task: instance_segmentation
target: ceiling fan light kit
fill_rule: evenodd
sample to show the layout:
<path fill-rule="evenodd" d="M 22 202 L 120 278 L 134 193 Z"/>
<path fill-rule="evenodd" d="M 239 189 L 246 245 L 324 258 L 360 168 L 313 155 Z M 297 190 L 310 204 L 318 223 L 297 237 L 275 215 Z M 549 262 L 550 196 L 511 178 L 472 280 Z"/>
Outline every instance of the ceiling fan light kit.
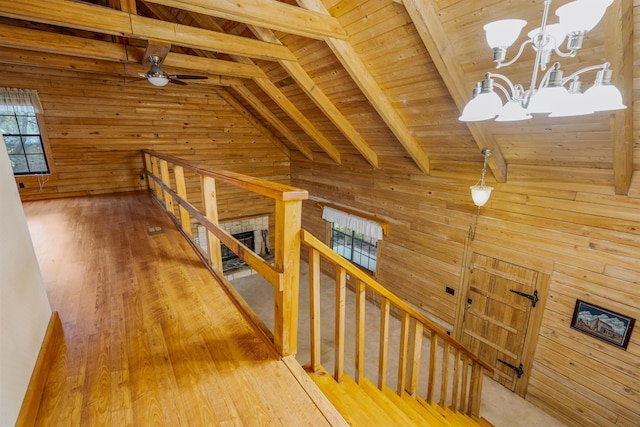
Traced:
<path fill-rule="evenodd" d="M 518 38 L 527 21 L 516 19 L 509 19 L 492 22 L 484 26 L 487 42 L 493 50 L 493 59 L 498 69 L 515 63 L 521 56 L 526 46 L 530 44 L 536 53 L 529 89 L 525 90 L 522 84 L 513 84 L 509 78 L 501 74 L 488 72 L 482 81 L 477 83 L 472 98 L 465 107 L 459 120 L 464 121 L 480 121 L 494 119 L 501 121 L 526 120 L 532 118 L 531 114 L 547 114 L 551 117 L 562 117 L 589 114 L 600 111 L 609 111 L 627 108 L 622 101 L 622 94 L 611 82 L 612 71 L 608 62 L 580 69 L 567 77 L 563 77 L 563 72 L 558 61 L 546 70 L 554 53 L 562 58 L 575 57 L 583 42 L 586 33 L 596 26 L 613 0 L 576 0 L 561 7 L 556 12 L 560 22 L 556 24 L 546 24 L 551 0 L 545 0 L 541 27 L 527 33 L 529 38 L 522 43 L 518 52 L 512 60 L 506 62 L 506 51 Z M 582 94 L 580 75 L 597 70 L 595 83 Z M 559 49 L 566 38 L 568 52 L 564 52 Z M 497 87 L 507 100 L 504 105 L 501 97 L 495 92 Z M 546 72 L 537 83 L 539 72 Z M 499 79 L 504 85 L 494 80 Z"/>
<path fill-rule="evenodd" d="M 207 76 L 189 75 L 170 75 L 163 71 L 160 64 L 164 60 L 158 56 L 154 55 L 148 58 L 151 63 L 150 70 L 146 73 L 139 73 L 139 76 L 148 80 L 153 85 L 159 87 L 165 86 L 170 83 L 181 85 L 186 85 L 186 83 L 182 82 L 183 79 L 207 79 Z"/>

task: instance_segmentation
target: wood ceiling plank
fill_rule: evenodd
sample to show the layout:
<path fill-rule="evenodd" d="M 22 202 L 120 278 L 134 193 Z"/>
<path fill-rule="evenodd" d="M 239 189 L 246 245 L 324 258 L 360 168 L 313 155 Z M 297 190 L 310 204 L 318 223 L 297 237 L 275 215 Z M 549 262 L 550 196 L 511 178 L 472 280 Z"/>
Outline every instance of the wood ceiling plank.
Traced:
<path fill-rule="evenodd" d="M 298 84 L 316 105 L 342 133 L 369 163 L 373 168 L 378 168 L 378 157 L 376 153 L 353 126 L 344 116 L 326 95 L 317 85 L 315 81 L 311 78 L 298 62 L 288 61 L 283 60 L 278 62 Z M 249 27 L 257 37 L 264 41 L 277 44 L 281 42 L 271 30 L 253 26 Z"/>
<path fill-rule="evenodd" d="M 610 121 L 613 156 L 614 188 L 616 195 L 628 195 L 633 173 L 633 101 L 633 0 L 621 0 L 613 3 L 606 15 L 605 36 L 605 48 L 607 56 L 611 63 L 611 68 L 614 72 L 614 80 L 623 95 L 623 103 L 628 107 L 624 110 L 619 110 L 612 113 Z"/>
<path fill-rule="evenodd" d="M 429 174 L 429 158 L 410 131 L 369 71 L 348 42 L 329 37 L 324 39 L 331 49 L 375 109 L 408 153 L 420 170 L 425 174 Z M 319 0 L 298 0 L 298 4 L 308 9 L 328 14 L 327 10 Z"/>
<path fill-rule="evenodd" d="M 402 0 L 424 44 L 459 110 L 463 109 L 469 98 L 468 83 L 456 57 L 447 36 L 431 3 L 414 0 Z M 490 133 L 484 130 L 481 125 L 469 121 L 467 125 L 479 148 L 490 148 L 493 153 L 489 161 L 490 168 L 497 182 L 505 182 L 507 178 L 507 164 L 497 142 Z"/>
<path fill-rule="evenodd" d="M 262 77 L 257 77 L 253 79 L 256 84 L 309 136 L 313 139 L 320 148 L 333 160 L 337 163 L 341 165 L 341 155 L 339 151 L 298 109 L 271 81 L 264 73 Z M 224 31 L 212 17 L 203 15 L 192 15 L 193 19 L 200 25 L 205 26 L 215 31 Z M 231 55 L 232 60 L 242 64 L 254 65 L 254 62 L 249 58 L 243 56 Z"/>
<path fill-rule="evenodd" d="M 241 2 L 226 0 L 218 0 L 214 2 L 207 0 L 146 0 L 150 2 L 225 19 L 316 39 L 321 39 L 326 36 L 342 39 L 346 39 L 346 33 L 335 18 L 277 1 L 269 0 L 245 0 Z"/>
<path fill-rule="evenodd" d="M 290 158 L 290 152 L 288 148 L 270 131 L 259 121 L 231 94 L 225 88 L 215 88 L 216 92 L 247 120 L 253 126 L 257 129 L 273 144 L 286 155 Z"/>
<path fill-rule="evenodd" d="M 280 132 L 307 158 L 313 162 L 313 153 L 300 139 L 297 135 L 293 132 L 272 113 L 254 94 L 243 85 L 232 87 L 235 91 L 273 126 Z"/>
<path fill-rule="evenodd" d="M 255 78 L 254 82 L 275 102 L 310 136 L 314 139 L 314 140 L 329 156 L 332 160 L 341 165 L 341 155 L 337 148 L 309 121 L 303 113 L 298 110 L 296 106 L 266 77 L 264 78 Z"/>
<path fill-rule="evenodd" d="M 176 45 L 268 60 L 284 59 L 296 60 L 286 47 L 246 38 L 139 16 L 103 7 L 65 0 L 17 0 L 0 3 L 0 15 L 15 18 L 120 36 L 124 36 L 141 39 L 156 39 Z"/>

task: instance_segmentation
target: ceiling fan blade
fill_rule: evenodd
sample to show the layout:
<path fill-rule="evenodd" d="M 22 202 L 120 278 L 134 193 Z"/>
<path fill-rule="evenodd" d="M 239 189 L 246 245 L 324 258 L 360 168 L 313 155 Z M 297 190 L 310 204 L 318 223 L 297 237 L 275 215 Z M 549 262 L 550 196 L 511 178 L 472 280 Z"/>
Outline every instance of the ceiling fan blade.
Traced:
<path fill-rule="evenodd" d="M 187 75 L 170 75 L 169 78 L 182 79 L 208 79 L 208 76 Z"/>
<path fill-rule="evenodd" d="M 147 78 L 147 74 L 145 73 L 137 73 L 139 77 L 146 79 Z"/>
<path fill-rule="evenodd" d="M 187 83 L 181 81 L 176 79 L 170 78 L 169 78 L 168 82 L 171 83 L 179 85 L 187 85 Z"/>

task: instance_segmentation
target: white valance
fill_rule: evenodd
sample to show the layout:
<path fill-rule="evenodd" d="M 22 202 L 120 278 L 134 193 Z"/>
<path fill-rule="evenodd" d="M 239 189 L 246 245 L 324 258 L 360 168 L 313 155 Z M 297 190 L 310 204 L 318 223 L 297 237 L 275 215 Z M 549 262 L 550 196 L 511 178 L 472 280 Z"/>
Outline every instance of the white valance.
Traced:
<path fill-rule="evenodd" d="M 43 109 L 36 90 L 26 89 L 0 88 L 0 113 L 18 113 L 27 114 L 42 113 Z"/>
<path fill-rule="evenodd" d="M 332 222 L 376 239 L 377 240 L 382 240 L 383 236 L 383 227 L 377 222 L 356 216 L 339 210 L 324 206 L 323 211 L 322 218 L 328 222 Z"/>

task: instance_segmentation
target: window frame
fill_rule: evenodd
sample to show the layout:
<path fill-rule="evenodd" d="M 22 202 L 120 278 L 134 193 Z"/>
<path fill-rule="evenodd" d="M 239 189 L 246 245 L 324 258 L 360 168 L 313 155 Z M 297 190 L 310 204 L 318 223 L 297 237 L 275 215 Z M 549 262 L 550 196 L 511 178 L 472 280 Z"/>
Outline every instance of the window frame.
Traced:
<path fill-rule="evenodd" d="M 334 222 L 328 222 L 328 239 L 330 248 L 336 253 L 349 261 L 361 269 L 374 276 L 377 274 L 377 265 L 379 250 L 379 240 L 353 230 Z M 350 257 L 345 256 L 344 254 L 334 248 L 334 230 L 350 238 L 352 242 L 350 246 L 344 245 L 347 248 L 351 247 L 351 252 Z M 365 258 L 370 261 L 365 265 L 354 260 L 354 255 L 357 244 L 355 243 L 358 242 L 362 245 L 373 247 L 375 251 L 375 257 L 371 257 L 371 251 L 369 251 L 365 254 L 361 252 L 360 255 L 360 259 Z M 374 243 L 364 240 L 368 237 L 376 242 Z M 371 264 L 371 260 L 373 260 L 374 270 L 370 270 Z M 363 238 L 356 236 L 357 234 L 361 235 Z M 345 231 L 339 230 L 339 228 L 345 229 Z M 345 232 L 348 230 L 350 234 Z"/>
<path fill-rule="evenodd" d="M 43 113 L 13 113 L 0 113 L 0 115 L 6 115 L 13 114 L 14 116 L 29 115 L 34 115 L 40 132 L 39 134 L 41 145 L 47 168 L 47 172 L 21 172 L 17 173 L 12 170 L 15 179 L 27 177 L 48 176 L 54 174 L 54 168 L 51 155 L 51 150 L 48 137 L 45 126 Z M 5 145 L 4 139 L 5 135 L 10 136 L 33 136 L 36 134 L 24 134 L 2 134 Z"/>

